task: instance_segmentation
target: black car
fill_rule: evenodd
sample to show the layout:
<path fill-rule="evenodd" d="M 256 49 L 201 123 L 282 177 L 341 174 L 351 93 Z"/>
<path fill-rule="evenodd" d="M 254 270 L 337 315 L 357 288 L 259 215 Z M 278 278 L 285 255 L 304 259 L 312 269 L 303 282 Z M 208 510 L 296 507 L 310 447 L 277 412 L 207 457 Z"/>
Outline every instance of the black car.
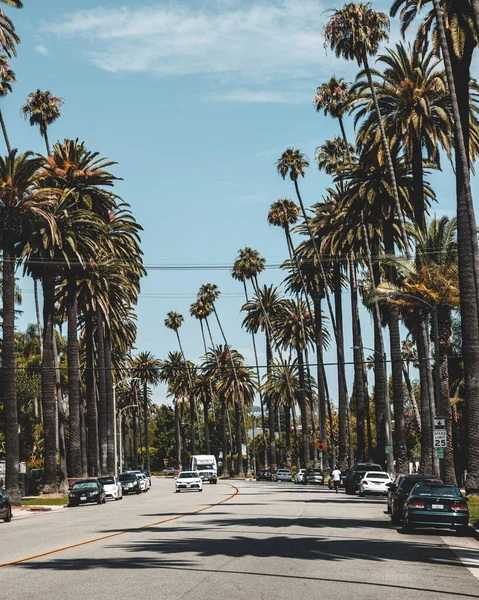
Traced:
<path fill-rule="evenodd" d="M 6 493 L 2 490 L 0 490 L 0 519 L 2 519 L 6 522 L 10 522 L 12 518 L 12 511 L 9 499 Z"/>
<path fill-rule="evenodd" d="M 397 474 L 393 482 L 389 488 L 388 492 L 387 501 L 387 511 L 389 514 L 391 513 L 392 499 L 394 495 L 395 491 L 400 484 L 402 480 L 407 475 L 403 474 Z"/>
<path fill-rule="evenodd" d="M 274 480 L 272 471 L 269 469 L 262 469 L 257 473 L 256 477 L 256 480 L 259 481 L 263 480 L 268 481 L 272 481 Z"/>
<path fill-rule="evenodd" d="M 416 483 L 410 494 L 404 507 L 403 528 L 405 532 L 411 532 L 417 527 L 430 527 L 453 528 L 460 535 L 466 535 L 469 527 L 469 514 L 467 500 L 456 485 L 446 484 L 434 481 Z"/>
<path fill-rule="evenodd" d="M 141 494 L 141 487 L 140 482 L 136 474 L 132 472 L 123 473 L 119 476 L 119 480 L 122 486 L 123 494 L 128 494 L 132 493 Z"/>
<path fill-rule="evenodd" d="M 93 502 L 100 504 L 106 504 L 106 498 L 104 489 L 101 483 L 95 479 L 88 479 L 86 480 L 80 480 L 74 483 L 69 493 L 69 499 L 68 506 L 72 507 Z"/>
<path fill-rule="evenodd" d="M 347 477 L 344 483 L 346 493 L 354 495 L 358 491 L 360 482 L 362 478 L 366 472 L 377 471 L 385 471 L 381 465 L 373 463 L 363 463 L 355 463 L 349 472 Z"/>
<path fill-rule="evenodd" d="M 398 486 L 392 485 L 390 486 L 391 500 L 391 520 L 393 524 L 401 524 L 404 514 L 404 506 L 410 493 L 416 484 L 420 482 L 432 482 L 430 481 L 442 482 L 437 476 L 424 474 L 426 475 L 406 475 L 401 481 Z"/>

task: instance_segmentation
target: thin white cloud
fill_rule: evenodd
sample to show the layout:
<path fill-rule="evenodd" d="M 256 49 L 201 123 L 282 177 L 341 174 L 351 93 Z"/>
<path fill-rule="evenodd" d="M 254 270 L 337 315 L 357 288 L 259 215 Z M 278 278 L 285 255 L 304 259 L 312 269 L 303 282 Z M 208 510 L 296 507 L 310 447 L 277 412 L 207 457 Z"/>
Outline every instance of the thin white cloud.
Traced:
<path fill-rule="evenodd" d="M 242 89 L 213 93 L 204 98 L 207 101 L 222 101 L 246 103 L 265 103 L 288 104 L 300 104 L 304 99 L 301 95 L 294 92 L 260 90 Z"/>
<path fill-rule="evenodd" d="M 36 45 L 34 48 L 35 52 L 43 56 L 50 56 L 50 52 L 49 51 L 45 46 L 41 45 Z"/>

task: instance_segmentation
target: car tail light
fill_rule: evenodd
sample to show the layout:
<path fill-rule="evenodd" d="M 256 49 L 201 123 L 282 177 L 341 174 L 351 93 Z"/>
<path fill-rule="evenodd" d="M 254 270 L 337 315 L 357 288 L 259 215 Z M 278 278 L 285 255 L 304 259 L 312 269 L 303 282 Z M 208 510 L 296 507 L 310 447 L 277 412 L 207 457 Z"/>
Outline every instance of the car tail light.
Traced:
<path fill-rule="evenodd" d="M 392 484 L 392 482 L 388 482 L 384 485 L 386 485 L 386 487 L 390 487 Z"/>
<path fill-rule="evenodd" d="M 460 502 L 456 502 L 451 504 L 451 509 L 457 511 L 466 511 L 468 510 L 468 506 L 466 503 Z"/>
<path fill-rule="evenodd" d="M 408 506 L 409 508 L 422 509 L 426 508 L 425 507 L 425 503 L 421 501 L 418 501 L 414 500 L 410 502 L 409 501 Z"/>
<path fill-rule="evenodd" d="M 367 480 L 363 480 L 362 483 L 364 485 L 368 485 L 368 481 Z"/>

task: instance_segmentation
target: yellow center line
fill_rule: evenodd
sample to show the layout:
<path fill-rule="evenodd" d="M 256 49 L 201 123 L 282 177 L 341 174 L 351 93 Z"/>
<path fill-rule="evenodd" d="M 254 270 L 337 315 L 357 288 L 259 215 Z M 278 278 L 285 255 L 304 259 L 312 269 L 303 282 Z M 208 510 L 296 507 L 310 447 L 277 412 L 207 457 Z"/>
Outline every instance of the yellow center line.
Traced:
<path fill-rule="evenodd" d="M 145 525 L 140 526 L 131 530 L 125 531 L 121 531 L 105 535 L 85 541 L 73 544 L 38 554 L 1 564 L 0 565 L 0 569 L 31 561 L 40 558 L 72 549 L 95 543 L 101 541 L 130 533 L 136 530 L 142 530 L 197 514 L 222 504 L 232 499 L 239 493 L 239 489 L 235 486 L 231 484 L 224 484 L 235 489 L 234 493 L 218 502 L 204 507 L 195 511 L 175 516 Z"/>

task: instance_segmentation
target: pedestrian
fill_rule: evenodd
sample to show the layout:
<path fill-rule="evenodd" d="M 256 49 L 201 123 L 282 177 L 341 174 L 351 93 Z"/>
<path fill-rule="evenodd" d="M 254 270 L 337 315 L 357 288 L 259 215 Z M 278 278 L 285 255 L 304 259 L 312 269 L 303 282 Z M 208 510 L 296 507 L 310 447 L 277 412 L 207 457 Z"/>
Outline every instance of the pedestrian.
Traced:
<path fill-rule="evenodd" d="M 339 466 L 336 466 L 331 475 L 333 479 L 333 484 L 336 492 L 337 494 L 339 490 L 339 486 L 341 479 L 341 472 L 338 467 Z"/>

